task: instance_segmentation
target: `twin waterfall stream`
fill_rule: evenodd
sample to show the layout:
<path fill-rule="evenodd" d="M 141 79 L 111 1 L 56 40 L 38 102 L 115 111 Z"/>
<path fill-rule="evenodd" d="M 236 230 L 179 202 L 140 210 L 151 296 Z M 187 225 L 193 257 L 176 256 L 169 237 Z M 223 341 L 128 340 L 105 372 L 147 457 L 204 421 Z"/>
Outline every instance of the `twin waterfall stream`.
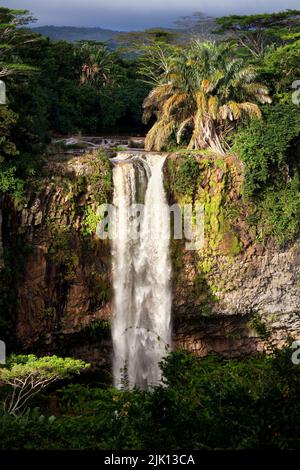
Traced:
<path fill-rule="evenodd" d="M 115 386 L 120 387 L 125 376 L 129 386 L 144 389 L 160 383 L 161 376 L 159 363 L 169 350 L 171 342 L 171 294 L 170 287 L 171 265 L 169 255 L 169 220 L 166 215 L 168 208 L 163 183 L 163 168 L 165 157 L 158 154 L 137 152 L 127 154 L 123 152 L 116 157 L 113 173 L 114 189 L 114 227 L 117 232 L 112 242 L 112 261 L 114 296 L 114 310 L 112 328 L 114 355 L 113 371 Z M 132 204 L 143 204 L 143 214 L 140 220 L 139 237 L 132 237 L 131 227 L 132 215 Z"/>

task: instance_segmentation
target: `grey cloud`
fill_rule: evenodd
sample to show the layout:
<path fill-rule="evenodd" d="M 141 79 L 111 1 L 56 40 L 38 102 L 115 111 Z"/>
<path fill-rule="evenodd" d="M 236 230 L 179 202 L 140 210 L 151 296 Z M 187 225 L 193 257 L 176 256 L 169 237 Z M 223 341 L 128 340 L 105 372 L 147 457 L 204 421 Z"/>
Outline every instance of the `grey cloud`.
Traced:
<path fill-rule="evenodd" d="M 6 6 L 10 7 L 25 8 L 33 12 L 34 16 L 38 18 L 38 25 L 52 24 L 57 25 L 90 26 L 98 26 L 106 28 L 127 30 L 132 29 L 142 29 L 154 26 L 172 26 L 175 19 L 182 15 L 188 15 L 195 11 L 202 11 L 208 14 L 218 16 L 231 13 L 242 14 L 281 10 L 289 8 L 299 8 L 299 0 L 261 0 L 258 4 L 257 0 L 212 0 L 208 2 L 200 0 L 86 0 L 47 0 L 7 0 Z"/>

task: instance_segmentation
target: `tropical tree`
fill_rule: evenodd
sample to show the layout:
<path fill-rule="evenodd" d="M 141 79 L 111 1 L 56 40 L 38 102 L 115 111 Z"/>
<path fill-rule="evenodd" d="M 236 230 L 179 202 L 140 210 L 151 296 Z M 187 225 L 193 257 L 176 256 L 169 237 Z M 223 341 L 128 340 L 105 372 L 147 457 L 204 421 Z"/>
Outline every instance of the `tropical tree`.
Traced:
<path fill-rule="evenodd" d="M 39 358 L 32 354 L 30 355 L 13 355 L 8 359 L 6 367 L 0 368 L 0 383 L 11 386 L 11 392 L 4 404 L 4 408 L 9 414 L 18 415 L 22 414 L 26 408 L 27 404 L 35 395 L 55 381 L 80 373 L 84 369 L 90 366 L 82 361 L 69 358 L 62 358 L 55 356 L 47 356 Z"/>
<path fill-rule="evenodd" d="M 152 28 L 143 31 L 123 32 L 118 34 L 115 39 L 120 45 L 121 50 L 131 54 L 131 56 L 139 56 L 145 46 L 151 46 L 154 44 L 162 44 L 160 45 L 174 44 L 179 41 L 181 42 L 184 37 L 184 32 L 181 33 L 161 28 Z"/>
<path fill-rule="evenodd" d="M 0 7 L 0 78 L 19 73 L 27 73 L 37 70 L 35 68 L 23 63 L 17 55 L 19 51 L 23 46 L 28 46 L 30 43 L 42 40 L 40 36 L 23 27 L 34 20 L 27 10 L 14 10 L 4 7 Z"/>
<path fill-rule="evenodd" d="M 216 22 L 219 28 L 214 32 L 229 35 L 242 49 L 256 58 L 262 57 L 271 45 L 283 45 L 285 39 L 292 40 L 293 36 L 300 32 L 300 10 L 288 10 L 279 12 L 248 15 L 234 15 L 217 18 Z"/>
<path fill-rule="evenodd" d="M 258 103 L 271 103 L 267 87 L 256 82 L 257 72 L 253 66 L 244 64 L 242 60 L 230 58 L 231 50 L 230 45 L 210 42 L 203 43 L 195 39 L 188 48 L 173 49 L 166 59 L 164 54 L 164 64 L 161 64 L 162 71 L 154 87 L 144 102 L 144 123 L 148 122 L 153 114 L 157 117 L 157 121 L 148 133 L 146 139 L 146 149 L 151 150 L 160 150 L 165 146 L 172 134 L 176 135 L 178 145 L 184 134 L 190 134 L 189 149 L 209 148 L 220 153 L 224 154 L 226 149 L 225 138 L 235 127 L 237 122 L 244 118 L 261 118 L 261 111 Z"/>
<path fill-rule="evenodd" d="M 80 80 L 80 84 L 91 83 L 103 86 L 111 85 L 112 81 L 112 73 L 111 73 L 114 62 L 112 53 L 107 49 L 106 45 L 102 44 L 98 44 L 86 42 L 81 45 L 79 53 L 83 55 L 84 62 L 82 66 L 82 72 Z"/>

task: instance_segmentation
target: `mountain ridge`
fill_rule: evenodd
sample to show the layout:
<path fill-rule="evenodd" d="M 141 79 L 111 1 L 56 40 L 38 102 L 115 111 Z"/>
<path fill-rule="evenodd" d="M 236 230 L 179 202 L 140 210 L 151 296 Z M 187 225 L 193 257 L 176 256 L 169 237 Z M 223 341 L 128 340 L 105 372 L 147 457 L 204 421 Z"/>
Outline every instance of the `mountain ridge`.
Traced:
<path fill-rule="evenodd" d="M 115 37 L 124 32 L 122 31 L 112 30 L 104 28 L 98 27 L 87 27 L 65 26 L 43 25 L 45 26 L 32 27 L 31 30 L 44 36 L 46 36 L 55 41 L 64 40 L 71 42 L 74 42 L 82 40 L 90 40 L 104 42 L 112 42 Z"/>

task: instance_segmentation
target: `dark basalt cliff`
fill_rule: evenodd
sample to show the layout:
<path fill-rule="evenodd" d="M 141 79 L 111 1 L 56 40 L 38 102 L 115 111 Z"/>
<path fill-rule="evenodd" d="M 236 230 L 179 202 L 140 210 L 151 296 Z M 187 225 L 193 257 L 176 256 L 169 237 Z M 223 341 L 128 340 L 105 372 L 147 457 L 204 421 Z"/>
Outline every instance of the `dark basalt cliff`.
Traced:
<path fill-rule="evenodd" d="M 112 350 L 109 325 L 112 313 L 111 263 L 109 242 L 97 239 L 95 232 L 98 221 L 96 213 L 100 203 L 112 201 L 111 167 L 107 159 L 99 153 L 81 156 L 53 157 L 46 162 L 42 176 L 31 181 L 25 199 L 15 206 L 7 199 L 2 200 L 2 228 L 0 242 L 0 258 L 6 262 L 1 275 L 1 314 L 4 319 L 2 334 L 21 351 L 49 352 L 83 358 L 101 367 L 109 367 Z M 186 251 L 183 241 L 171 241 L 174 341 L 176 345 L 200 355 L 214 352 L 229 356 L 253 353 L 266 348 L 271 340 L 277 344 L 283 344 L 287 336 L 300 337 L 300 245 L 298 241 L 286 248 L 279 248 L 271 241 L 259 242 L 255 229 L 247 223 L 247 207 L 241 198 L 242 168 L 233 156 L 218 161 L 211 157 L 195 157 L 191 168 L 185 155 L 168 155 L 165 166 L 165 184 L 170 203 L 203 203 L 205 207 L 205 245 L 202 251 Z"/>
<path fill-rule="evenodd" d="M 96 211 L 99 204 L 110 200 L 112 190 L 110 164 L 106 157 L 95 155 L 59 157 L 48 160 L 43 170 L 44 175 L 32 181 L 28 189 L 25 200 L 17 207 L 12 207 L 11 203 L 3 201 L 2 205 L 3 221 L 3 245 L 10 247 L 9 269 L 17 271 L 16 260 L 22 257 L 22 262 L 15 279 L 9 276 L 10 285 L 6 287 L 14 292 L 14 308 L 4 303 L 3 308 L 13 316 L 13 322 L 7 322 L 13 337 L 12 341 L 17 344 L 20 350 L 31 351 L 48 352 L 85 358 L 96 363 L 100 366 L 110 364 L 111 346 L 109 321 L 111 316 L 111 301 L 112 293 L 110 269 L 110 247 L 108 243 L 97 239 L 94 235 L 97 223 Z"/>

